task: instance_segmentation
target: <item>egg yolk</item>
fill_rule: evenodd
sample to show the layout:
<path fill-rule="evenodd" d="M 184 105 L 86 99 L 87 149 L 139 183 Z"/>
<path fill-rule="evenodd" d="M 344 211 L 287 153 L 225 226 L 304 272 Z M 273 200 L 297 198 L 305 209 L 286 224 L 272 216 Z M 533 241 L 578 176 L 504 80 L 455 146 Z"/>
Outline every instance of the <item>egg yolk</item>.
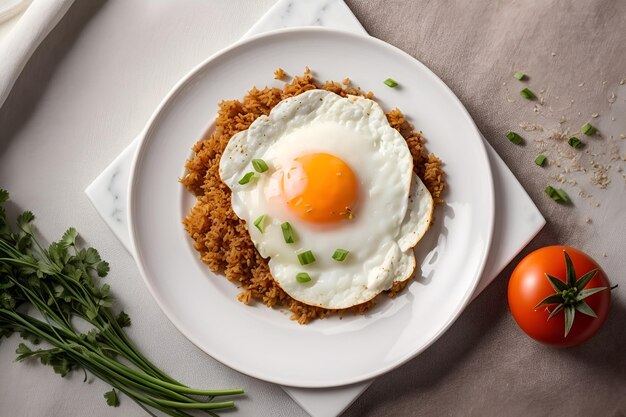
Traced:
<path fill-rule="evenodd" d="M 348 164 L 336 156 L 326 153 L 315 153 L 301 156 L 297 158 L 288 166 L 284 167 L 281 184 L 281 189 L 283 197 L 291 211 L 304 221 L 315 223 L 333 223 L 352 218 L 352 211 L 357 200 L 359 188 L 357 178 Z"/>

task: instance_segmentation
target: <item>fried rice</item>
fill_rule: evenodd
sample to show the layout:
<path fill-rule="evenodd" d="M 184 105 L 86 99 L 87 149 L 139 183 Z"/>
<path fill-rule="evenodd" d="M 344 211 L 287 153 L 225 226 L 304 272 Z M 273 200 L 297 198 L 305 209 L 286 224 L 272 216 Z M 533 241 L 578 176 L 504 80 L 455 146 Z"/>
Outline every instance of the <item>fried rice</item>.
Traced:
<path fill-rule="evenodd" d="M 222 181 L 219 175 L 220 158 L 230 138 L 237 133 L 246 129 L 261 115 L 266 115 L 281 101 L 309 90 L 319 88 L 333 92 L 341 96 L 356 95 L 372 99 L 374 95 L 351 85 L 350 80 L 317 82 L 308 67 L 301 76 L 295 76 L 282 87 L 252 88 L 242 100 L 226 100 L 219 103 L 219 110 L 214 127 L 192 147 L 193 156 L 185 162 L 186 172 L 180 182 L 197 197 L 197 202 L 182 222 L 203 262 L 215 273 L 222 273 L 242 290 L 237 299 L 244 303 L 261 302 L 270 308 L 287 309 L 291 314 L 291 319 L 303 324 L 334 314 L 363 314 L 375 304 L 377 297 L 370 301 L 344 310 L 333 310 L 307 305 L 292 298 L 280 288 L 271 275 L 267 260 L 262 258 L 253 244 L 244 221 L 238 218 L 232 210 L 230 189 Z M 441 204 L 446 184 L 441 161 L 427 150 L 421 132 L 416 131 L 398 108 L 385 113 L 390 125 L 399 131 L 406 141 L 414 161 L 414 171 L 422 180 L 432 195 L 436 204 Z M 402 291 L 411 280 L 393 284 L 392 288 L 384 293 L 391 297 Z M 280 67 L 274 75 L 276 79 L 286 80 L 288 76 Z"/>

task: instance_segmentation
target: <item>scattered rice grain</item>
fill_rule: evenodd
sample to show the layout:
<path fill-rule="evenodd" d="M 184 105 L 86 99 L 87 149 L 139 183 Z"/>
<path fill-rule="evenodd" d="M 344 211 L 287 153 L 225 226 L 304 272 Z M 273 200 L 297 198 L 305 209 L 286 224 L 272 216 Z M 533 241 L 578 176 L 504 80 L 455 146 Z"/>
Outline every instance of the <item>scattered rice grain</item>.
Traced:
<path fill-rule="evenodd" d="M 279 68 L 275 70 L 274 75 L 274 79 L 279 80 L 283 80 L 287 74 L 286 73 L 283 69 L 279 67 Z"/>

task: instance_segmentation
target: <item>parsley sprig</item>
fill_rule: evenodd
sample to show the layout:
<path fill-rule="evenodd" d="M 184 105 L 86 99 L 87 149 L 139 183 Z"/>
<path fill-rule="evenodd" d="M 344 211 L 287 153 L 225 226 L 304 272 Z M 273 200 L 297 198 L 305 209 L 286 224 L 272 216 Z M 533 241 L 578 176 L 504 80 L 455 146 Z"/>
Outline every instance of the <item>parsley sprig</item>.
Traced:
<path fill-rule="evenodd" d="M 111 385 L 113 389 L 103 396 L 109 406 L 119 406 L 118 392 L 125 394 L 151 414 L 150 408 L 175 417 L 191 417 L 185 410 L 202 410 L 212 416 L 217 416 L 212 410 L 233 407 L 234 401 L 213 401 L 215 397 L 242 394 L 242 389 L 220 390 L 206 390 L 190 388 L 171 378 L 143 356 L 122 329 L 131 324 L 130 318 L 123 310 L 116 314 L 111 310 L 113 300 L 109 284 L 99 285 L 99 278 L 104 278 L 109 273 L 109 266 L 94 248 L 80 248 L 77 242 L 78 234 L 74 228 L 69 228 L 58 242 L 53 242 L 45 249 L 36 238 L 33 228 L 34 215 L 28 211 L 18 215 L 15 227 L 7 221 L 4 205 L 9 198 L 9 192 L 0 189 L 0 339 L 16 332 L 35 346 L 44 341 L 48 346 L 36 349 L 21 343 L 16 350 L 18 361 L 36 358 L 63 377 L 75 369 L 82 369 L 87 379 L 87 371 Z M 74 326 L 77 318 L 89 324 L 90 330 L 83 331 Z M 206 396 L 207 400 L 199 400 L 192 396 Z M 33 310 L 39 314 L 30 314 Z"/>

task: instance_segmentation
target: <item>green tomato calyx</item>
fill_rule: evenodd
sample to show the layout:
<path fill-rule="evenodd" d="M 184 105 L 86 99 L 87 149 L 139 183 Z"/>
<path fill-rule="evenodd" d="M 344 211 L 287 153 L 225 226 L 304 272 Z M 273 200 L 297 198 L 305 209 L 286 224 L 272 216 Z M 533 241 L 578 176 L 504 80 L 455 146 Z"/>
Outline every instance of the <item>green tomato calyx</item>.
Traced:
<path fill-rule="evenodd" d="M 566 267 L 566 282 L 549 274 L 545 274 L 555 292 L 545 298 L 535 306 L 535 310 L 544 305 L 557 305 L 549 314 L 548 321 L 563 309 L 565 316 L 565 326 L 564 337 L 567 337 L 572 327 L 576 311 L 583 314 L 596 318 L 597 316 L 593 309 L 583 300 L 595 293 L 608 289 L 608 287 L 596 287 L 584 289 L 599 270 L 597 268 L 590 271 L 579 278 L 576 277 L 576 273 L 571 258 L 565 250 L 564 253 Z"/>

